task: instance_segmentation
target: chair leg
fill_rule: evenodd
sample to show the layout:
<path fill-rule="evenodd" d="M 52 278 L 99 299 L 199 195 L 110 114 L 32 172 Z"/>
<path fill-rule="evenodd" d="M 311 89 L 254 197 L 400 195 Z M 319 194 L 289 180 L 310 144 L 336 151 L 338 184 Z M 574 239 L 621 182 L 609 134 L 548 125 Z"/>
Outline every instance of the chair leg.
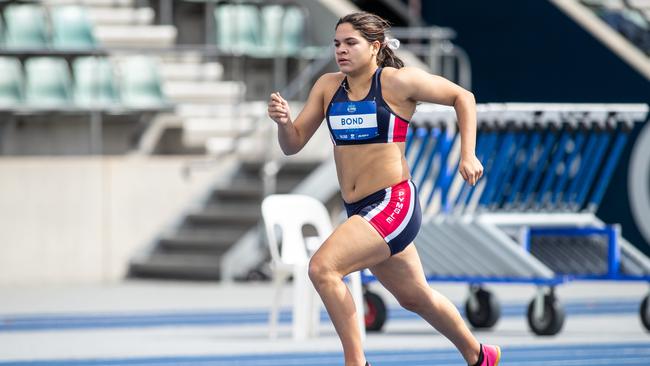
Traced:
<path fill-rule="evenodd" d="M 279 311 L 283 286 L 286 281 L 286 275 L 283 273 L 274 273 L 273 278 L 273 287 L 274 289 L 273 302 L 272 302 L 269 314 L 269 338 L 277 338 L 278 334 L 278 323 Z"/>
<path fill-rule="evenodd" d="M 349 275 L 350 277 L 350 290 L 355 304 L 357 315 L 358 324 L 362 341 L 364 341 L 366 336 L 365 327 L 365 313 L 364 309 L 365 307 L 363 295 L 363 291 L 361 277 L 359 270 Z"/>
<path fill-rule="evenodd" d="M 309 298 L 311 295 L 310 291 L 310 286 L 307 270 L 307 263 L 302 264 L 296 264 L 294 268 L 293 285 L 293 318 L 292 331 L 294 340 L 302 340 L 307 339 L 310 333 L 310 302 Z"/>
<path fill-rule="evenodd" d="M 320 322 L 321 304 L 321 300 L 318 294 L 313 286 L 309 286 L 309 295 L 308 297 L 310 301 L 309 306 L 310 311 L 309 318 L 309 337 L 318 337 L 319 333 Z"/>

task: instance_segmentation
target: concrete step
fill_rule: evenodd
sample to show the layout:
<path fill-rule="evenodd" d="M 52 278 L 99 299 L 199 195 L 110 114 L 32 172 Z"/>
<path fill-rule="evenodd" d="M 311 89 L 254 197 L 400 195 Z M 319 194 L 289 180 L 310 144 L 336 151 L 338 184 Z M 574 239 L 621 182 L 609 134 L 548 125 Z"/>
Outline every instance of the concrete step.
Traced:
<path fill-rule="evenodd" d="M 227 81 L 209 82 L 211 81 L 167 81 L 163 83 L 163 89 L 166 96 L 171 100 L 177 103 L 188 103 L 207 102 L 220 104 L 235 103 L 243 101 L 245 90 L 245 84 L 241 82 Z"/>
<path fill-rule="evenodd" d="M 238 104 L 216 104 L 212 101 L 198 103 L 196 102 L 187 102 L 177 104 L 176 109 L 177 114 L 184 117 L 241 117 L 254 117 L 254 118 L 265 115 L 267 108 L 266 102 L 246 102 Z"/>
<path fill-rule="evenodd" d="M 160 68 L 161 76 L 165 82 L 172 81 L 219 81 L 223 75 L 223 67 L 219 62 L 199 63 L 195 63 L 185 62 L 181 63 L 173 62 L 164 62 Z"/>
<path fill-rule="evenodd" d="M 241 134 L 253 130 L 253 119 L 250 118 L 223 117 L 219 118 L 185 118 L 183 121 L 183 143 L 188 146 L 204 146 L 211 151 L 232 149 L 235 143 L 234 138 Z M 205 145 L 209 142 L 216 145 L 209 147 Z"/>
<path fill-rule="evenodd" d="M 196 239 L 192 240 L 171 237 L 162 239 L 159 242 L 158 249 L 167 253 L 199 254 L 223 255 L 231 246 L 235 244 L 239 237 L 232 240 L 223 240 L 219 238 L 210 241 L 206 240 L 200 240 Z"/>
<path fill-rule="evenodd" d="M 186 220 L 195 223 L 206 225 L 214 225 L 223 224 L 247 226 L 253 226 L 261 219 L 261 211 L 259 205 L 248 208 L 241 208 L 233 209 L 229 207 L 220 207 L 218 204 L 213 207 L 193 212 L 188 215 Z"/>
<path fill-rule="evenodd" d="M 148 7 L 132 8 L 128 7 L 87 7 L 88 15 L 94 26 L 113 25 L 151 25 L 153 22 L 155 17 L 155 13 L 153 9 Z"/>
<path fill-rule="evenodd" d="M 175 26 L 161 25 L 99 25 L 94 27 L 94 35 L 103 47 L 132 47 L 155 48 L 164 48 L 174 46 L 177 34 L 177 30 Z"/>
<path fill-rule="evenodd" d="M 215 225 L 203 223 L 191 223 L 186 223 L 174 233 L 164 237 L 173 241 L 177 241 L 181 242 L 185 241 L 189 242 L 218 243 L 233 243 L 241 237 L 248 229 L 248 224 L 240 224 L 234 225 L 231 223 L 222 223 L 218 225 Z"/>
<path fill-rule="evenodd" d="M 89 7 L 113 7 L 117 8 L 124 7 L 133 8 L 135 5 L 135 0 L 43 0 L 42 3 L 49 6 L 68 5 L 81 5 Z"/>
<path fill-rule="evenodd" d="M 162 253 L 153 253 L 146 261 L 135 261 L 131 262 L 129 270 L 129 277 L 150 278 L 161 278 L 191 280 L 209 280 L 218 281 L 220 278 L 220 256 L 216 255 L 200 254 Z"/>

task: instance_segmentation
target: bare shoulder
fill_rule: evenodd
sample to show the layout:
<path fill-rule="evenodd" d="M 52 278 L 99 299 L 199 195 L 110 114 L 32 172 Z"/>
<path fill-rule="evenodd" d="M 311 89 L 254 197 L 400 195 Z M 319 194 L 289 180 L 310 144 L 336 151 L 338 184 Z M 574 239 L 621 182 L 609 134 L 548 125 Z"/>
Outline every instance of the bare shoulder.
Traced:
<path fill-rule="evenodd" d="M 344 73 L 338 72 L 334 72 L 330 73 L 326 73 L 321 76 L 317 81 L 314 86 L 314 88 L 318 88 L 322 91 L 326 92 L 332 89 L 336 89 L 345 77 Z"/>
<path fill-rule="evenodd" d="M 407 66 L 398 69 L 391 67 L 384 67 L 382 74 L 382 84 L 390 84 L 391 87 L 404 87 L 409 85 L 412 81 L 422 77 L 429 74 L 423 70 L 418 68 L 410 67 L 405 67 Z"/>
<path fill-rule="evenodd" d="M 382 89 L 383 95 L 391 94 L 395 100 L 409 100 L 413 94 L 414 85 L 416 80 L 423 77 L 424 71 L 416 68 L 410 67 L 395 68 L 391 67 L 385 67 L 382 71 L 381 77 Z M 398 91 L 393 93 L 389 91 Z"/>
<path fill-rule="evenodd" d="M 318 79 L 313 87 L 312 92 L 316 92 L 322 96 L 323 108 L 326 111 L 327 105 L 334 95 L 345 76 L 342 72 L 334 72 L 332 73 L 325 73 Z"/>

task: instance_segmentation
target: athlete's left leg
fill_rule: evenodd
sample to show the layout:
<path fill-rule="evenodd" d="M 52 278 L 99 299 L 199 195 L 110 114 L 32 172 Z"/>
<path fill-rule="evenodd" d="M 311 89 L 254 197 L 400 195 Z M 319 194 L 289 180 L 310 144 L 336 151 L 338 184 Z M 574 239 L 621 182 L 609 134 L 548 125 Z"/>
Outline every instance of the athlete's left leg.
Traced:
<path fill-rule="evenodd" d="M 384 287 L 392 293 L 403 307 L 418 314 L 453 343 L 465 359 L 469 365 L 474 365 L 478 360 L 480 345 L 466 325 L 454 304 L 441 294 L 431 288 L 427 283 L 417 251 L 414 245 L 408 245 L 403 251 L 374 266 L 370 267 L 371 271 Z"/>

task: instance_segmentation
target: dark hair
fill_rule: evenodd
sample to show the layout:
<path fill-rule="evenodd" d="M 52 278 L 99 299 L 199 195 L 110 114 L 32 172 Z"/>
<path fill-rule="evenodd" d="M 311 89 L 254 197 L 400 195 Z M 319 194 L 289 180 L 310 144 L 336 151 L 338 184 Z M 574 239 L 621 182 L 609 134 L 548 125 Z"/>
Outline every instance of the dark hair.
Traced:
<path fill-rule="evenodd" d="M 386 32 L 390 27 L 390 23 L 384 19 L 374 14 L 366 12 L 356 12 L 347 15 L 339 19 L 336 25 L 335 30 L 340 25 L 344 23 L 350 23 L 355 30 L 359 31 L 364 38 L 369 42 L 379 41 L 381 45 L 377 57 L 377 62 L 378 66 L 400 68 L 404 66 L 403 61 L 394 54 L 393 50 L 388 47 L 386 36 Z"/>

